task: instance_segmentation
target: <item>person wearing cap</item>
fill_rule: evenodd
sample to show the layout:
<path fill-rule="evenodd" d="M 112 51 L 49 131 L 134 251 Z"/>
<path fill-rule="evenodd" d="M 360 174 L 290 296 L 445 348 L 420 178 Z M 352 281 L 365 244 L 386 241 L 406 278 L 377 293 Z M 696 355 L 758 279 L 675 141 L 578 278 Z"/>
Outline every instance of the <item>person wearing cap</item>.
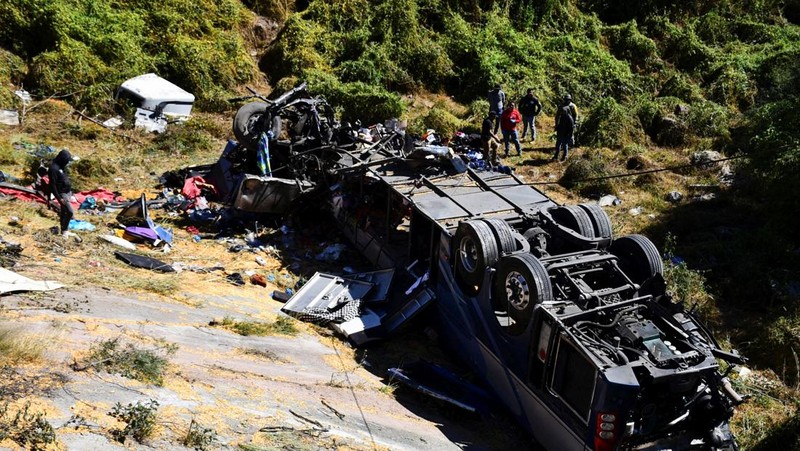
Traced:
<path fill-rule="evenodd" d="M 516 128 L 517 124 L 521 122 L 522 118 L 514 103 L 515 102 L 509 102 L 508 106 L 503 112 L 501 118 L 501 126 L 505 151 L 505 155 L 507 158 L 509 151 L 509 142 L 513 140 L 517 153 L 517 156 L 521 155 L 521 145 Z"/>
<path fill-rule="evenodd" d="M 482 150 L 484 161 L 493 166 L 498 165 L 497 150 L 500 141 L 492 130 L 492 128 L 497 120 L 497 116 L 494 112 L 490 112 L 484 120 L 482 124 L 481 135 Z"/>
<path fill-rule="evenodd" d="M 577 107 L 573 101 L 571 94 L 565 94 L 561 107 L 556 114 L 556 120 L 558 120 L 560 112 L 566 108 L 569 112 L 572 117 L 574 125 L 577 125 L 578 121 L 578 111 Z"/>
<path fill-rule="evenodd" d="M 67 149 L 62 149 L 54 159 L 49 167 L 48 172 L 50 191 L 59 204 L 60 230 L 63 236 L 68 236 L 68 231 L 69 223 L 74 215 L 74 211 L 70 202 L 73 198 L 72 188 L 70 180 L 66 170 L 68 164 L 78 159 L 77 157 L 73 157 Z"/>
<path fill-rule="evenodd" d="M 502 89 L 500 84 L 496 84 L 493 89 L 488 92 L 487 99 L 489 103 L 489 113 L 495 113 L 495 121 L 493 133 L 497 134 L 500 123 L 500 118 L 503 111 L 506 99 L 506 96 Z"/>

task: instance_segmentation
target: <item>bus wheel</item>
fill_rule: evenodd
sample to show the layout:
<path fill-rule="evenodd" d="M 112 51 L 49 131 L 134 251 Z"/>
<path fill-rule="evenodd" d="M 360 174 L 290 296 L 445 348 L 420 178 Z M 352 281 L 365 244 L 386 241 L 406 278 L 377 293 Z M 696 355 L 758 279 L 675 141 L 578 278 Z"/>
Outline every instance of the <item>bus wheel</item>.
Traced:
<path fill-rule="evenodd" d="M 587 212 L 579 206 L 573 205 L 556 207 L 549 210 L 550 214 L 558 224 L 570 229 L 587 238 L 595 238 L 595 233 L 591 218 Z"/>
<path fill-rule="evenodd" d="M 482 221 L 462 221 L 459 226 L 454 238 L 456 244 L 455 273 L 461 289 L 469 295 L 476 295 L 480 290 L 486 269 L 498 261 L 499 255 L 497 242 L 489 225 Z"/>
<path fill-rule="evenodd" d="M 233 131 L 239 143 L 251 150 L 256 150 L 261 133 L 265 131 L 268 125 L 264 117 L 268 106 L 265 102 L 254 101 L 243 105 L 237 112 L 234 118 L 233 125 Z"/>
<path fill-rule="evenodd" d="M 596 238 L 612 238 L 613 233 L 611 221 L 605 211 L 599 205 L 589 204 L 581 204 L 578 206 L 587 213 L 591 221 Z"/>
<path fill-rule="evenodd" d="M 492 296 L 492 306 L 500 323 L 510 335 L 518 335 L 527 329 L 535 305 L 542 302 L 549 302 L 553 300 L 553 291 L 549 276 L 542 263 L 534 255 L 525 253 L 507 256 L 501 259 L 497 265 L 497 271 L 495 275 Z"/>
<path fill-rule="evenodd" d="M 633 282 L 640 285 L 644 282 L 657 274 L 663 274 L 663 263 L 656 247 L 647 237 L 636 234 L 621 237 L 614 240 L 608 251 L 619 259 L 619 267 Z"/>
<path fill-rule="evenodd" d="M 504 220 L 497 218 L 493 218 L 484 220 L 490 227 L 499 246 L 499 250 L 504 254 L 509 254 L 517 250 L 517 242 L 514 236 L 512 227 Z"/>

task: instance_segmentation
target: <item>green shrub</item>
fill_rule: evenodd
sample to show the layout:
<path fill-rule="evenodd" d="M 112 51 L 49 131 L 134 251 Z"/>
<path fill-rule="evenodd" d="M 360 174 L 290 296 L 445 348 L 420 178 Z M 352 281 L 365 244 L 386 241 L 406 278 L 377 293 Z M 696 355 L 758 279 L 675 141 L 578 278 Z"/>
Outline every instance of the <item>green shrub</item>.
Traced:
<path fill-rule="evenodd" d="M 359 82 L 349 83 L 341 83 L 334 77 L 324 72 L 314 71 L 309 74 L 308 81 L 310 88 L 314 93 L 323 95 L 331 105 L 343 112 L 342 120 L 354 121 L 359 118 L 363 124 L 381 123 L 385 120 L 391 118 L 399 118 L 404 110 L 404 106 L 399 95 L 388 91 L 384 88 Z"/>
<path fill-rule="evenodd" d="M 161 352 L 167 356 L 174 354 L 177 349 L 177 345 L 169 345 L 162 348 L 160 352 L 151 350 L 140 349 L 130 343 L 122 347 L 118 338 L 103 341 L 93 346 L 85 360 L 87 364 L 82 368 L 91 367 L 113 373 L 118 373 L 125 377 L 160 386 L 163 382 L 163 377 L 169 362 L 165 356 L 160 355 Z"/>
<path fill-rule="evenodd" d="M 38 450 L 56 442 L 55 430 L 46 419 L 43 413 L 39 412 L 35 413 L 30 412 L 30 402 L 26 402 L 23 407 L 13 412 L 9 412 L 9 407 L 8 402 L 0 405 L 0 441 L 10 440 L 27 449 Z"/>
<path fill-rule="evenodd" d="M 800 45 L 796 45 L 787 49 L 774 54 L 763 60 L 760 65 L 757 71 L 757 77 L 759 89 L 759 101 L 763 103 L 779 101 L 790 97 L 796 97 L 800 96 L 800 68 L 797 63 L 800 53 Z"/>
<path fill-rule="evenodd" d="M 710 99 L 733 110 L 740 109 L 746 109 L 750 107 L 754 104 L 758 90 L 755 82 L 745 68 L 733 66 L 729 62 L 720 67 L 710 76 L 712 81 L 709 83 L 707 91 Z"/>
<path fill-rule="evenodd" d="M 605 164 L 599 157 L 595 157 L 585 154 L 583 158 L 575 159 L 571 160 L 559 182 L 564 187 L 574 190 L 587 197 L 600 197 L 607 194 L 613 194 L 617 192 L 612 182 L 613 179 L 597 179 L 609 175 Z"/>
<path fill-rule="evenodd" d="M 283 316 L 278 316 L 274 322 L 270 323 L 254 321 L 239 321 L 227 316 L 221 321 L 212 321 L 210 325 L 222 327 L 244 336 L 262 336 L 279 334 L 280 335 L 295 335 L 297 332 L 293 319 Z"/>
<path fill-rule="evenodd" d="M 708 46 L 700 39 L 691 25 L 680 26 L 669 22 L 661 22 L 664 34 L 661 42 L 661 56 L 663 60 L 673 63 L 679 69 L 690 73 L 695 72 L 701 72 L 712 63 L 715 56 L 713 49 Z"/>
<path fill-rule="evenodd" d="M 698 100 L 702 98 L 701 94 L 700 87 L 687 76 L 681 73 L 675 73 L 666 80 L 660 88 L 658 94 L 659 97 L 674 97 L 687 102 Z"/>
<path fill-rule="evenodd" d="M 146 152 L 153 153 L 171 155 L 193 155 L 199 153 L 210 151 L 214 145 L 208 133 L 205 129 L 206 125 L 204 121 L 199 118 L 193 117 L 185 123 L 170 125 L 164 133 L 158 134 Z"/>
<path fill-rule="evenodd" d="M 296 9 L 296 0 L 243 0 L 243 3 L 255 12 L 263 16 L 265 16 L 280 22 L 285 22 Z"/>
<path fill-rule="evenodd" d="M 186 435 L 182 441 L 183 446 L 197 450 L 203 451 L 208 449 L 212 449 L 213 445 L 217 442 L 217 433 L 211 428 L 207 428 L 203 427 L 193 419 L 192 419 Z"/>
<path fill-rule="evenodd" d="M 448 111 L 443 105 L 437 104 L 424 115 L 415 119 L 409 126 L 409 131 L 416 134 L 421 134 L 427 129 L 434 129 L 440 137 L 451 137 L 462 128 L 462 121 L 457 117 Z"/>
<path fill-rule="evenodd" d="M 8 48 L 31 61 L 31 71 L 25 82 L 32 92 L 41 96 L 69 95 L 71 103 L 91 113 L 108 111 L 113 90 L 127 78 L 147 72 L 156 72 L 196 95 L 201 106 L 220 106 L 219 100 L 227 90 L 254 79 L 256 67 L 244 45 L 238 29 L 249 24 L 251 15 L 235 0 L 206 1 L 176 0 L 156 5 L 142 0 L 127 1 L 124 8 L 110 1 L 87 2 L 12 0 L 0 5 L 0 21 L 4 26 L 0 33 L 0 45 Z"/>
<path fill-rule="evenodd" d="M 581 126 L 578 139 L 582 145 L 598 147 L 614 147 L 618 148 L 632 141 L 642 140 L 643 134 L 639 125 L 638 117 L 627 109 L 620 105 L 612 98 L 605 98 L 596 103 Z"/>
<path fill-rule="evenodd" d="M 156 425 L 157 411 L 159 404 L 156 400 L 151 399 L 144 403 L 137 401 L 136 404 L 130 403 L 123 407 L 118 401 L 109 413 L 109 415 L 127 424 L 124 429 L 116 429 L 112 430 L 112 435 L 120 442 L 124 442 L 128 436 L 133 437 L 137 442 L 141 443 L 153 433 Z"/>
<path fill-rule="evenodd" d="M 728 137 L 729 115 L 729 111 L 714 102 L 706 101 L 701 101 L 690 105 L 686 122 L 690 131 L 694 134 L 701 137 Z"/>
<path fill-rule="evenodd" d="M 643 34 L 639 30 L 636 21 L 631 21 L 621 25 L 609 27 L 608 26 L 604 33 L 607 37 L 609 42 L 609 48 L 616 58 L 623 60 L 628 61 L 637 72 L 642 72 L 646 71 L 650 72 L 659 70 L 663 65 L 658 55 L 658 49 L 654 41 Z"/>

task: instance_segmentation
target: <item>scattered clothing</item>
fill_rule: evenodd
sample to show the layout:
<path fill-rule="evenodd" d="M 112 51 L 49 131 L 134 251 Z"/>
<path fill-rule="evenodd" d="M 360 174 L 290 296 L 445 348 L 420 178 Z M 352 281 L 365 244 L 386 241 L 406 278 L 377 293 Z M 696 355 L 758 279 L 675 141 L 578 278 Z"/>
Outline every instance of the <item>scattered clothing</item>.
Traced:
<path fill-rule="evenodd" d="M 114 253 L 115 257 L 131 266 L 148 269 L 159 272 L 175 272 L 175 269 L 171 265 L 156 259 L 146 256 L 116 251 Z"/>

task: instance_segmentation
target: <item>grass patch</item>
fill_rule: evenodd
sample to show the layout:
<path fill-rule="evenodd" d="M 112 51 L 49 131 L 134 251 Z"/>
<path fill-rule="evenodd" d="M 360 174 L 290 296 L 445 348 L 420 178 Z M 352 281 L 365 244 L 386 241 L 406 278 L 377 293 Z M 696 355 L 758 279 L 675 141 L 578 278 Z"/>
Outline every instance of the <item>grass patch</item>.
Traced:
<path fill-rule="evenodd" d="M 187 447 L 192 449 L 204 451 L 213 448 L 213 446 L 217 441 L 217 434 L 215 430 L 211 428 L 206 428 L 200 425 L 193 419 L 192 419 L 186 435 L 182 440 L 182 444 Z"/>
<path fill-rule="evenodd" d="M 15 411 L 10 411 L 8 403 L 4 403 L 0 408 L 0 441 L 6 440 L 10 440 L 27 449 L 38 450 L 56 442 L 55 430 L 49 423 L 42 412 L 31 413 L 30 408 L 30 402 L 26 402 L 23 406 Z"/>
<path fill-rule="evenodd" d="M 144 403 L 137 401 L 136 404 L 130 403 L 125 406 L 118 402 L 109 413 L 109 415 L 127 424 L 123 429 L 116 429 L 112 430 L 112 435 L 119 441 L 123 443 L 128 436 L 133 437 L 139 444 L 152 435 L 156 425 L 157 411 L 159 404 L 156 400 L 151 399 Z"/>
<path fill-rule="evenodd" d="M 289 336 L 296 335 L 298 331 L 292 319 L 284 316 L 278 316 L 273 323 L 254 321 L 238 321 L 226 315 L 221 321 L 212 321 L 209 325 L 221 327 L 232 331 L 240 335 L 246 336 L 289 335 Z"/>
<path fill-rule="evenodd" d="M 0 363 L 4 365 L 36 361 L 40 359 L 47 346 L 47 342 L 43 338 L 22 332 L 22 328 L 16 327 L 0 326 Z"/>
<path fill-rule="evenodd" d="M 156 350 L 139 349 L 133 344 L 122 345 L 119 338 L 103 341 L 93 346 L 85 360 L 87 363 L 81 366 L 73 365 L 73 369 L 80 370 L 92 367 L 96 369 L 119 374 L 125 377 L 160 386 L 163 384 L 163 377 L 168 365 L 167 357 L 175 353 L 179 347 L 173 344 L 164 346 Z"/>

